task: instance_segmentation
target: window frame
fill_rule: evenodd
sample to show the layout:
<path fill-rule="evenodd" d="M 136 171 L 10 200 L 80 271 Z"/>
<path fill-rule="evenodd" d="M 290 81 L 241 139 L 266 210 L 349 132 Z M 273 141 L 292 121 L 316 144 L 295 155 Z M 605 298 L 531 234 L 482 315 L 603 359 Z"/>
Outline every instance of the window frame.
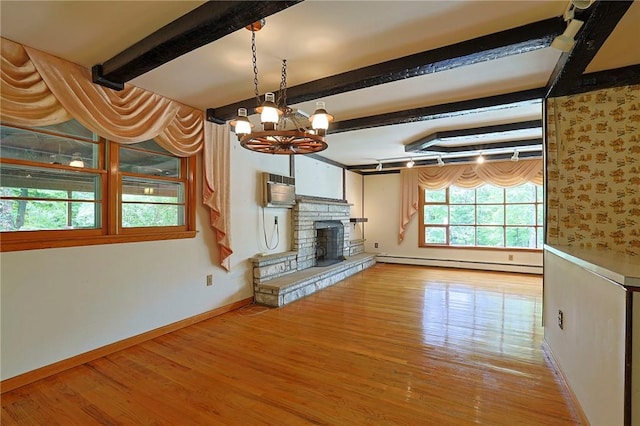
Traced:
<path fill-rule="evenodd" d="M 100 185 L 102 212 L 98 227 L 90 229 L 42 230 L 24 231 L 8 231 L 0 232 L 0 252 L 107 244 L 189 238 L 195 237 L 196 233 L 195 211 L 197 207 L 195 173 L 197 165 L 196 160 L 197 155 L 186 157 L 171 156 L 180 161 L 180 177 L 172 180 L 184 182 L 185 194 L 184 206 L 185 210 L 184 225 L 123 228 L 120 222 L 122 188 L 121 184 L 123 172 L 119 171 L 119 159 L 118 152 L 121 144 L 102 138 L 91 142 L 98 145 L 98 168 L 86 168 L 87 172 L 98 174 L 102 177 Z M 5 164 L 14 166 L 33 167 L 48 169 L 78 171 L 76 167 L 60 164 L 50 164 L 0 157 L 0 166 Z M 87 139 L 53 131 L 1 123 L 5 127 L 23 130 L 87 142 Z"/>
<path fill-rule="evenodd" d="M 478 203 L 477 197 L 477 193 L 474 194 L 474 204 L 453 204 L 456 206 L 474 206 L 474 212 L 475 220 L 473 224 L 455 224 L 452 226 L 473 226 L 476 230 L 475 238 L 476 244 L 472 246 L 456 245 L 451 245 L 450 240 L 451 214 L 450 191 L 450 187 L 444 188 L 446 196 L 444 202 L 425 202 L 425 193 L 428 189 L 423 187 L 419 187 L 419 225 L 418 246 L 421 248 L 438 248 L 451 249 L 512 251 L 533 252 L 541 252 L 544 241 L 538 242 L 538 228 L 544 229 L 544 221 L 540 224 L 538 216 L 538 205 L 544 205 L 544 196 L 542 201 L 539 201 L 537 190 L 538 185 L 533 184 L 536 188 L 536 196 L 534 202 L 527 202 L 517 203 L 507 202 L 506 188 L 501 188 L 503 191 L 503 199 L 502 203 Z M 507 228 L 519 228 L 534 228 L 536 232 L 536 243 L 541 243 L 541 248 L 519 247 L 514 247 L 506 246 Z M 510 205 L 533 205 L 535 212 L 535 225 L 508 225 L 506 215 L 506 207 Z M 501 205 L 503 209 L 504 219 L 502 225 L 478 225 L 478 206 L 489 206 L 491 205 Z M 477 245 L 477 227 L 500 227 L 503 231 L 503 242 L 504 246 L 481 246 Z M 424 218 L 425 206 L 431 205 L 443 205 L 447 206 L 447 224 L 426 224 Z M 426 227 L 435 228 L 445 228 L 445 243 L 441 244 L 437 243 L 425 243 Z M 479 187 L 474 188 L 461 188 L 464 189 L 473 189 L 475 192 Z"/>

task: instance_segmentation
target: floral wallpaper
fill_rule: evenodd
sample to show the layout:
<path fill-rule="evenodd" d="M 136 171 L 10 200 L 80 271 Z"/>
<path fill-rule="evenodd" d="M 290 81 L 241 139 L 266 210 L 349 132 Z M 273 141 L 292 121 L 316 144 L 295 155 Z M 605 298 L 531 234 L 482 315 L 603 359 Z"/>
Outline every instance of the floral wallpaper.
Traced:
<path fill-rule="evenodd" d="M 601 90 L 547 100 L 547 242 L 551 244 L 605 248 L 640 256 L 640 84 Z"/>

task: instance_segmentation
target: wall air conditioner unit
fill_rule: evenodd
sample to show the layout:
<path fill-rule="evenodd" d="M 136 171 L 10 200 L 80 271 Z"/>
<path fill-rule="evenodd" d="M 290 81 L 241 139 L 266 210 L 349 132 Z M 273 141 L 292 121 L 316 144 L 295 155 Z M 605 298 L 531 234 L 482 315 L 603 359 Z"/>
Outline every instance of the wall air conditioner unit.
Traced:
<path fill-rule="evenodd" d="M 263 176 L 263 207 L 281 207 L 290 208 L 295 205 L 295 178 L 273 174 L 264 171 Z"/>

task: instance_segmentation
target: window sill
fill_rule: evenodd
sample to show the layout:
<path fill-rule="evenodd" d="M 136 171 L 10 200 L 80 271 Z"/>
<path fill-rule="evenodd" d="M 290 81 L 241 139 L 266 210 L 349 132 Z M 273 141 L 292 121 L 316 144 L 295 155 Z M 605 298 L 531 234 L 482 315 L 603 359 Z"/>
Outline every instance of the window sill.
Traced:
<path fill-rule="evenodd" d="M 176 232 L 151 233 L 142 235 L 116 235 L 96 236 L 69 238 L 63 238 L 35 240 L 7 241 L 5 238 L 0 245 L 0 252 L 5 252 L 31 250 L 54 248 L 71 247 L 95 245 L 124 243 L 178 239 L 191 238 L 195 237 L 197 231 L 180 231 Z"/>

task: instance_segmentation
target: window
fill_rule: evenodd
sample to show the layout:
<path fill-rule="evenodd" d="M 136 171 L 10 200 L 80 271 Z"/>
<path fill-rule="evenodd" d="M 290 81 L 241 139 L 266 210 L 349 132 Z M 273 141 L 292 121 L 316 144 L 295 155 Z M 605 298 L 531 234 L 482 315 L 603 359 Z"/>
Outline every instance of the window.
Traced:
<path fill-rule="evenodd" d="M 484 185 L 474 189 L 467 189 L 454 186 L 439 190 L 421 190 L 420 203 L 422 212 L 420 227 L 420 246 L 442 246 L 539 249 L 543 246 L 543 186 L 528 183 L 516 187 L 502 188 L 491 185 Z"/>
<path fill-rule="evenodd" d="M 2 141 L 0 148 L 0 228 L 3 251 L 37 248 L 190 237 L 195 235 L 195 225 L 193 172 L 195 168 L 195 156 L 187 159 L 176 157 L 151 140 L 131 145 L 119 144 L 101 139 L 73 120 L 58 125 L 35 128 L 22 128 L 4 125 L 0 129 Z"/>

